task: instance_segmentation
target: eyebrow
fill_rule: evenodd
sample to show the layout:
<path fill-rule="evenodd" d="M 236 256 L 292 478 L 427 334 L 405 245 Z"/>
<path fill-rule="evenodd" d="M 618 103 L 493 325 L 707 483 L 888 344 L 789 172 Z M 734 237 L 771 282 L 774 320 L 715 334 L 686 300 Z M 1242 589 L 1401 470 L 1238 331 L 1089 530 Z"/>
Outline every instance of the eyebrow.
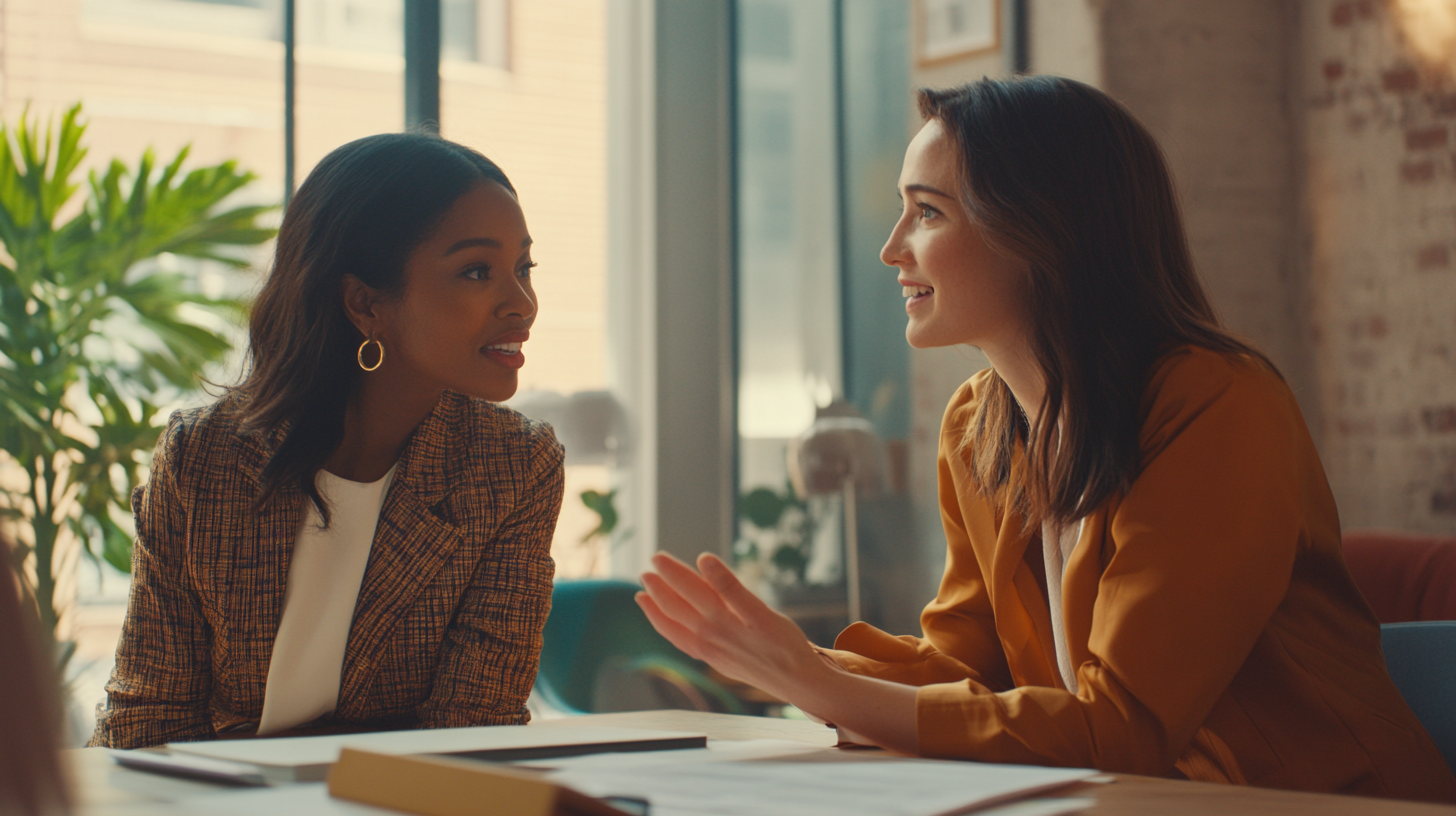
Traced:
<path fill-rule="evenodd" d="M 910 184 L 905 187 L 905 191 L 914 192 L 926 193 L 939 196 L 944 198 L 953 199 L 953 196 L 938 189 L 924 184 Z"/>
<path fill-rule="evenodd" d="M 494 238 L 468 238 L 457 241 L 445 251 L 444 256 L 447 257 L 461 250 L 472 247 L 484 247 L 498 249 L 502 247 L 502 243 Z M 525 248 L 531 245 L 534 240 L 528 236 L 521 241 L 521 247 Z"/>

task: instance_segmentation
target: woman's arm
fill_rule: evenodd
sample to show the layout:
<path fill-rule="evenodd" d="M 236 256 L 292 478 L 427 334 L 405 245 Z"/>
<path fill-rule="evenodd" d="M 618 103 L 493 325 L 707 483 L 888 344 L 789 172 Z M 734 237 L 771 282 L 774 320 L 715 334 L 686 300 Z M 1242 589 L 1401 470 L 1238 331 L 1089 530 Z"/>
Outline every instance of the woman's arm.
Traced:
<path fill-rule="evenodd" d="M 137 532 L 132 555 L 132 583 L 128 609 L 117 651 L 115 668 L 107 685 L 108 703 L 100 710 L 91 745 L 134 749 L 176 741 L 192 741 L 215 738 L 208 701 L 212 690 L 211 654 L 212 636 L 193 587 L 186 559 L 187 529 L 185 494 L 178 484 L 185 434 L 181 413 L 174 413 L 156 448 L 148 482 L 134 492 L 132 499 Z"/>
<path fill-rule="evenodd" d="M 549 611 L 554 567 L 549 551 L 564 493 L 564 451 L 548 428 L 537 432 L 517 495 L 521 497 L 513 514 L 499 527 L 492 554 L 482 559 L 447 631 L 431 694 L 417 711 L 422 727 L 452 727 L 524 723 L 529 719 L 525 705 L 538 669 L 543 629 Z"/>
<path fill-rule="evenodd" d="M 1300 490 L 1318 475 L 1295 449 L 1303 424 L 1286 388 L 1265 378 L 1240 378 L 1207 398 L 1181 400 L 1165 424 L 1167 441 L 1150 461 L 1111 521 L 1116 548 L 1096 588 L 1095 606 L 1084 643 L 1091 656 L 1077 667 L 1078 691 L 1030 686 L 997 693 L 972 679 L 900 691 L 842 681 L 804 657 L 809 648 L 793 625 L 736 585 L 726 567 L 710 556 L 700 560 L 703 577 L 661 555 L 654 564 L 661 574 L 645 576 L 644 608 L 660 631 L 685 651 L 886 747 L 942 757 L 1097 768 L 1157 775 L 1167 773 L 1239 670 L 1286 592 L 1300 537 Z"/>
<path fill-rule="evenodd" d="M 652 560 L 657 572 L 643 575 L 644 591 L 636 597 L 650 621 L 668 640 L 690 656 L 706 662 L 727 675 L 760 688 L 820 718 L 838 724 L 882 746 L 907 753 L 915 753 L 915 687 L 853 674 L 823 658 L 810 644 L 794 622 L 770 608 L 741 584 L 719 557 L 705 553 L 697 560 L 701 574 L 666 553 L 657 553 Z"/>

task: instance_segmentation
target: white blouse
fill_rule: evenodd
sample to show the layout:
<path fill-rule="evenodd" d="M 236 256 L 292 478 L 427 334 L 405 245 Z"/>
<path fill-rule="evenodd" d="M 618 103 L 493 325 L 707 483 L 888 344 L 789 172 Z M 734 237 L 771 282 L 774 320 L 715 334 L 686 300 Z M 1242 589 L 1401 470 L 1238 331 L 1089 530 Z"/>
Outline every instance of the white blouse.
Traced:
<path fill-rule="evenodd" d="M 1059 672 L 1067 689 L 1075 694 L 1078 690 L 1075 668 L 1071 664 L 1067 643 L 1063 615 L 1062 581 L 1065 563 L 1077 545 L 1085 522 L 1084 518 L 1071 525 L 1057 527 L 1045 521 L 1042 528 L 1043 552 L 1052 630 Z"/>
<path fill-rule="evenodd" d="M 321 516 L 312 502 L 307 502 L 307 512 L 295 542 L 286 584 L 282 615 L 269 666 L 262 716 L 257 734 L 275 733 L 305 724 L 336 710 L 344 656 L 358 595 L 371 550 L 381 508 L 396 468 L 392 467 L 381 480 L 369 483 L 352 482 L 320 469 L 315 484 L 331 510 L 331 525 L 323 529 Z"/>

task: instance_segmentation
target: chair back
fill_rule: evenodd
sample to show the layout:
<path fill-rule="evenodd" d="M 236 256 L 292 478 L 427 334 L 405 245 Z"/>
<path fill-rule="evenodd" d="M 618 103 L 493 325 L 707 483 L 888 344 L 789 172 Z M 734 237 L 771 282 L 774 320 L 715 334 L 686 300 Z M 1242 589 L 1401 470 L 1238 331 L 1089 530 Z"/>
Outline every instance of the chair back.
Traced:
<path fill-rule="evenodd" d="M 552 608 L 543 632 L 543 646 L 535 690 L 551 705 L 570 714 L 593 713 L 603 710 L 623 710 L 598 701 L 603 681 L 620 683 L 629 677 L 637 677 L 645 684 L 663 691 L 669 700 L 649 705 L 646 700 L 661 700 L 663 695 L 648 695 L 642 704 L 651 708 L 669 707 L 676 701 L 678 707 L 739 713 L 741 706 L 735 697 L 703 674 L 702 667 L 657 633 L 633 598 L 642 588 L 636 584 L 618 579 L 559 580 L 553 591 Z"/>
<path fill-rule="evenodd" d="M 1449 765 L 1456 771 L 1456 621 L 1425 621 L 1381 625 L 1382 645 L 1388 670 L 1398 689 L 1445 757 Z"/>
<path fill-rule="evenodd" d="M 1381 624 L 1414 621 L 1456 620 L 1456 538 L 1396 532 L 1358 530 L 1345 533 L 1343 537 L 1344 557 L 1350 574 Z"/>

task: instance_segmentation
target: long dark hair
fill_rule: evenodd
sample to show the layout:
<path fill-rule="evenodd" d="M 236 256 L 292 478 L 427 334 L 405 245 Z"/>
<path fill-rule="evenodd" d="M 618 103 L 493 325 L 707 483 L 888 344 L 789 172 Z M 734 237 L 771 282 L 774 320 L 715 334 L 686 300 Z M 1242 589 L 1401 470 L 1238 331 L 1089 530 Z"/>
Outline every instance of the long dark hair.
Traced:
<path fill-rule="evenodd" d="M 1027 263 L 1034 351 L 1047 385 L 1035 428 L 1030 426 L 1006 383 L 994 373 L 967 432 L 973 472 L 988 497 L 1009 489 L 1011 506 L 1030 524 L 1045 519 L 1064 523 L 1081 518 L 1130 485 L 1141 470 L 1140 432 L 1145 412 L 1143 396 L 1153 364 L 1166 352 L 1184 344 L 1268 360 L 1223 329 L 1195 271 L 1170 173 L 1155 139 L 1127 109 L 1099 90 L 1066 78 L 1042 76 L 1000 80 L 988 79 L 946 90 L 920 90 L 917 95 L 922 116 L 939 121 L 958 149 L 962 203 L 992 249 Z M 1025 446 L 1024 463 L 1017 466 L 1017 445 Z"/>
<path fill-rule="evenodd" d="M 345 273 L 384 293 L 398 293 L 403 288 L 403 272 L 408 255 L 427 237 L 457 199 L 480 180 L 493 181 L 516 193 L 502 169 L 476 151 L 428 133 L 396 133 L 365 137 L 335 149 L 314 168 L 291 201 L 280 228 L 272 270 L 251 311 L 249 365 L 245 379 L 232 390 L 243 433 L 263 433 L 286 426 L 286 436 L 265 467 L 258 502 L 260 506 L 286 485 L 295 485 L 314 502 L 327 522 L 329 512 L 315 485 L 316 474 L 342 439 L 345 407 L 362 374 L 354 359 L 364 338 L 348 318 L 342 304 L 342 280 Z"/>

